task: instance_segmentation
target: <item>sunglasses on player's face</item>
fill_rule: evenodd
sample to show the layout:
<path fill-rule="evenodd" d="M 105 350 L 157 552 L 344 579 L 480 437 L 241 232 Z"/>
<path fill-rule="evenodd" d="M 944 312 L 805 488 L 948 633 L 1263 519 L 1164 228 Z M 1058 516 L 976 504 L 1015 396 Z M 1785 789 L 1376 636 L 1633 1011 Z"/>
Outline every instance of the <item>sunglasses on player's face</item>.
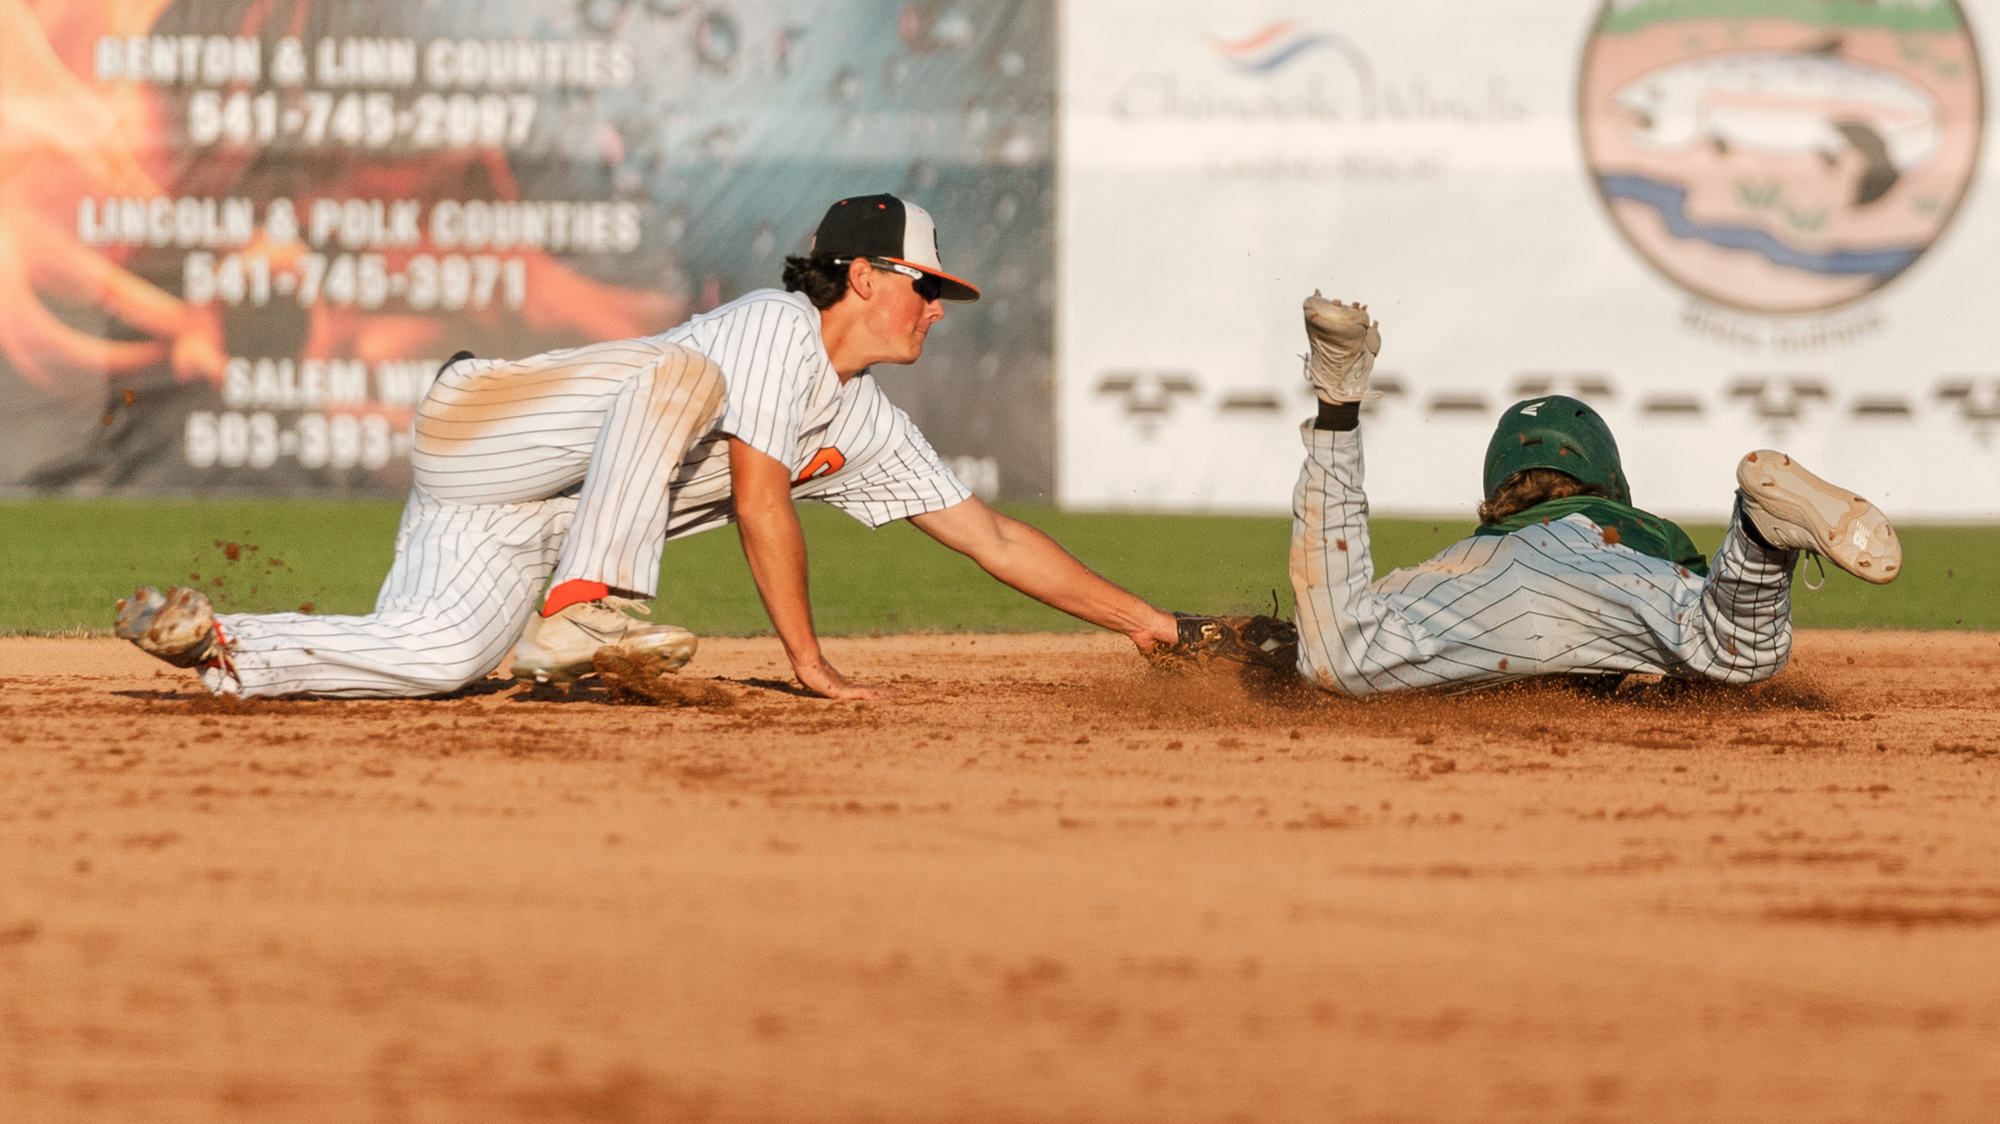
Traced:
<path fill-rule="evenodd" d="M 927 303 L 941 300 L 943 281 L 937 277 L 897 262 L 870 258 L 871 264 L 879 268 L 902 274 L 911 278 L 913 291 Z"/>

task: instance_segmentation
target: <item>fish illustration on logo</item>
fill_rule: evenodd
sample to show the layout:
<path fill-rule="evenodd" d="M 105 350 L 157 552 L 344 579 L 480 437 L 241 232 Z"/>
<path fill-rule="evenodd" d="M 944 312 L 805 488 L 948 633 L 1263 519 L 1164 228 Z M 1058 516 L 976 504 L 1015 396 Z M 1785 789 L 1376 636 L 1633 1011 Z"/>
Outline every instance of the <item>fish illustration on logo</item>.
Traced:
<path fill-rule="evenodd" d="M 1894 5 L 1835 0 L 1803 7 L 1787 0 L 1608 0 L 1585 54 L 1580 111 L 1586 157 L 1614 222 L 1645 258 L 1674 281 L 1703 296 L 1751 312 L 1810 312 L 1857 300 L 1901 274 L 1942 236 L 1977 165 L 1984 101 L 1975 43 L 1954 0 L 1902 0 Z"/>
<path fill-rule="evenodd" d="M 1663 152 L 1705 142 L 1724 152 L 1739 150 L 1778 155 L 1816 155 L 1831 167 L 1848 150 L 1860 155 L 1863 166 L 1853 201 L 1858 207 L 1879 201 L 1905 173 L 1937 155 L 1941 140 L 1938 105 L 1922 88 L 1892 72 L 1847 61 L 1824 51 L 1808 54 L 1740 53 L 1672 65 L 1646 75 L 1617 91 L 1612 100 L 1635 117 L 1630 135 L 1638 143 Z"/>

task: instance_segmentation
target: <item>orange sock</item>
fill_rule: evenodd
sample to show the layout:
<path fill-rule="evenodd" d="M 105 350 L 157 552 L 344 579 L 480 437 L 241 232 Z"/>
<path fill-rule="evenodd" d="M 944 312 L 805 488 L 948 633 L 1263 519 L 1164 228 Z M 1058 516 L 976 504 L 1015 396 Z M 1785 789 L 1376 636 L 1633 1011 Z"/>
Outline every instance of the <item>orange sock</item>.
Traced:
<path fill-rule="evenodd" d="M 609 594 L 609 587 L 605 584 L 588 580 L 574 579 L 559 584 L 552 588 L 547 595 L 541 616 L 548 617 L 574 604 L 601 599 Z"/>

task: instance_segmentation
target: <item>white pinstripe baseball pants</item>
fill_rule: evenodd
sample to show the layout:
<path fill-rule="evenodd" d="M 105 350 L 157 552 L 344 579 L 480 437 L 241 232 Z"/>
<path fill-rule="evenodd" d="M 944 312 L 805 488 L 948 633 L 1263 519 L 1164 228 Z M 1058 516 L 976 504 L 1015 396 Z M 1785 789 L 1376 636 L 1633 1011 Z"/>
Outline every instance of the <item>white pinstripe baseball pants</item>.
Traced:
<path fill-rule="evenodd" d="M 707 358 L 684 347 L 648 340 L 626 340 L 555 352 L 518 361 L 463 360 L 444 371 L 417 412 L 412 456 L 415 485 L 399 527 L 396 557 L 372 615 L 228 614 L 218 618 L 233 647 L 234 672 L 205 668 L 201 678 L 211 691 L 249 696 L 412 697 L 455 690 L 494 669 L 520 636 L 549 581 L 590 580 L 646 598 L 654 596 L 670 510 L 670 488 L 688 450 L 720 417 L 725 392 L 722 372 Z"/>
<path fill-rule="evenodd" d="M 1503 536 L 1475 536 L 1459 542 L 1418 567 L 1398 570 L 1373 583 L 1360 431 L 1325 431 L 1303 428 L 1308 455 L 1295 491 L 1290 571 L 1297 601 L 1300 673 L 1325 689 L 1352 697 L 1441 684 L 1480 684 L 1554 673 L 1637 672 L 1753 683 L 1776 674 L 1787 662 L 1792 634 L 1788 596 L 1795 554 L 1758 547 L 1732 524 L 1705 580 L 1669 562 L 1604 542 L 1600 529 L 1579 514 Z"/>

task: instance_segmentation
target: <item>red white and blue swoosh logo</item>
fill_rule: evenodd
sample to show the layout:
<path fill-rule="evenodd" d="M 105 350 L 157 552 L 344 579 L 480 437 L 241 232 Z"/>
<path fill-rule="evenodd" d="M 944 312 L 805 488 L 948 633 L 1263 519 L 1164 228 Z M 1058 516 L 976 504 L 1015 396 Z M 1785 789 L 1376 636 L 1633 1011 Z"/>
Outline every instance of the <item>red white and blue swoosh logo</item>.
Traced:
<path fill-rule="evenodd" d="M 1211 43 L 1218 53 L 1240 68 L 1251 73 L 1267 74 L 1277 71 L 1296 59 L 1319 48 L 1334 46 L 1341 41 L 1339 36 L 1313 31 L 1298 20 L 1280 20 L 1241 39 L 1229 40 L 1210 35 Z"/>

